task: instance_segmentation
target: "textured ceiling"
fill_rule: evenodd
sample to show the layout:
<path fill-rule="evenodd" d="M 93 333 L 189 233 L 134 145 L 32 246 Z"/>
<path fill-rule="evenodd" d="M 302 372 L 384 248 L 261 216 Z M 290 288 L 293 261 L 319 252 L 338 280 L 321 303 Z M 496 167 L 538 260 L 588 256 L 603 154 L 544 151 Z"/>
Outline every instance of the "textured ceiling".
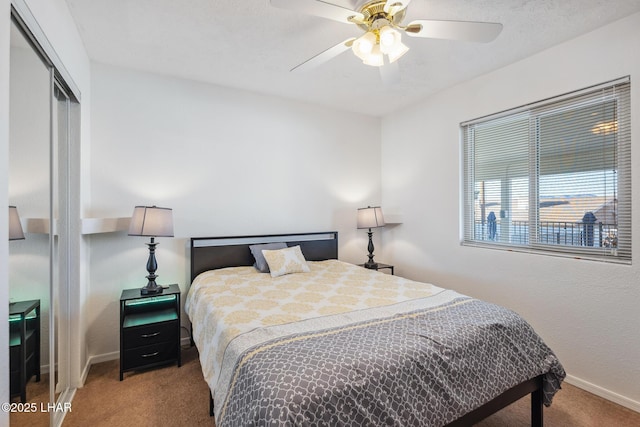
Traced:
<path fill-rule="evenodd" d="M 640 0 L 412 0 L 404 24 L 416 19 L 432 19 L 499 22 L 505 27 L 496 40 L 487 44 L 402 37 L 411 50 L 399 60 L 400 81 L 393 85 L 383 85 L 377 68 L 364 65 L 349 51 L 315 69 L 304 72 L 289 72 L 291 68 L 347 38 L 363 34 L 358 27 L 273 7 L 265 0 L 67 0 L 91 60 L 104 63 L 285 97 L 345 110 L 373 115 L 383 115 L 419 101 L 429 95 L 461 82 L 514 62 L 640 10 Z M 363 0 L 332 0 L 334 4 L 355 9 Z"/>

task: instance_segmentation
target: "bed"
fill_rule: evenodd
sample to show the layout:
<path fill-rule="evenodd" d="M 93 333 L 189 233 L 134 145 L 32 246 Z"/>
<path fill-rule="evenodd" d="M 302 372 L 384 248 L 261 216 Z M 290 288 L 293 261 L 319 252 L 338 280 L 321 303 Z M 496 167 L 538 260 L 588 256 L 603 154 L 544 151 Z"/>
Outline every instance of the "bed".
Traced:
<path fill-rule="evenodd" d="M 566 373 L 554 354 L 526 322 L 510 310 L 426 283 L 420 283 L 338 261 L 338 232 L 229 237 L 191 237 L 191 284 L 184 307 L 192 323 L 192 341 L 197 346 L 204 377 L 210 388 L 210 414 L 215 416 L 217 427 L 245 425 L 398 425 L 470 426 L 530 393 L 531 397 L 531 425 L 543 426 L 543 405 L 549 406 Z M 275 243 L 279 249 L 256 251 L 269 256 L 272 273 L 258 272 L 251 246 Z M 283 254 L 304 259 L 281 270 L 276 262 Z"/>

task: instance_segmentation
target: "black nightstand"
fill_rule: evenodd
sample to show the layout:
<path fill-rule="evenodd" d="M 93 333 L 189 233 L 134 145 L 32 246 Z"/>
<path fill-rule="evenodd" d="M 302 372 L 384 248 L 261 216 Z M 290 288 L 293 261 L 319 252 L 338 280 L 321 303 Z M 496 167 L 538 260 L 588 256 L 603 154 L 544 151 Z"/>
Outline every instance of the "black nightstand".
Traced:
<path fill-rule="evenodd" d="M 32 376 L 36 376 L 36 382 L 40 382 L 40 300 L 31 300 L 12 303 L 9 306 L 10 357 L 10 397 L 19 396 L 22 403 L 26 403 L 26 385 Z"/>
<path fill-rule="evenodd" d="M 372 269 L 377 270 L 386 269 L 390 269 L 391 275 L 394 275 L 394 266 L 378 262 L 376 268 L 372 268 Z M 362 267 L 368 268 L 370 267 L 365 267 L 365 264 L 357 264 Z"/>
<path fill-rule="evenodd" d="M 176 362 L 181 367 L 180 334 L 180 315 L 181 311 L 180 300 L 181 291 L 177 284 L 172 284 L 165 288 L 161 294 L 147 295 L 140 295 L 140 288 L 123 290 L 120 300 L 120 381 L 123 381 L 123 373 L 128 371 L 145 369 Z"/>

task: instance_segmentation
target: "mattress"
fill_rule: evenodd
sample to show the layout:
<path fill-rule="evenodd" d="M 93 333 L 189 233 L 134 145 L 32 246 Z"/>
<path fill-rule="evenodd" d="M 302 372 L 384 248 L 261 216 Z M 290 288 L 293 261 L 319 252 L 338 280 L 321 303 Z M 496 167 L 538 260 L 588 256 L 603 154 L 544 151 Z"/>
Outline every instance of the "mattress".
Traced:
<path fill-rule="evenodd" d="M 342 424 L 397 425 L 443 425 L 478 407 L 520 382 L 544 374 L 545 404 L 549 404 L 564 377 L 564 370 L 553 353 L 527 323 L 512 311 L 435 286 L 377 272 L 335 260 L 309 262 L 310 271 L 273 278 L 250 267 L 234 267 L 204 272 L 195 278 L 188 293 L 185 307 L 192 324 L 193 338 L 198 348 L 204 377 L 210 387 L 215 405 L 216 424 L 220 427 L 275 422 L 296 425 L 338 425 Z"/>

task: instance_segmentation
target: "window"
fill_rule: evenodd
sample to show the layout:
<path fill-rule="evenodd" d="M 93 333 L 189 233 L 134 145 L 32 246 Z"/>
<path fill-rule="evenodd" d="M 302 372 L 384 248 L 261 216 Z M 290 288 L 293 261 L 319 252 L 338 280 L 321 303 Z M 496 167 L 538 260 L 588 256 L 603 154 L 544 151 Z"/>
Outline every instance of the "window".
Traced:
<path fill-rule="evenodd" d="M 463 142 L 463 244 L 566 255 L 585 258 L 627 262 L 631 261 L 630 80 L 625 78 L 461 124 Z"/>

